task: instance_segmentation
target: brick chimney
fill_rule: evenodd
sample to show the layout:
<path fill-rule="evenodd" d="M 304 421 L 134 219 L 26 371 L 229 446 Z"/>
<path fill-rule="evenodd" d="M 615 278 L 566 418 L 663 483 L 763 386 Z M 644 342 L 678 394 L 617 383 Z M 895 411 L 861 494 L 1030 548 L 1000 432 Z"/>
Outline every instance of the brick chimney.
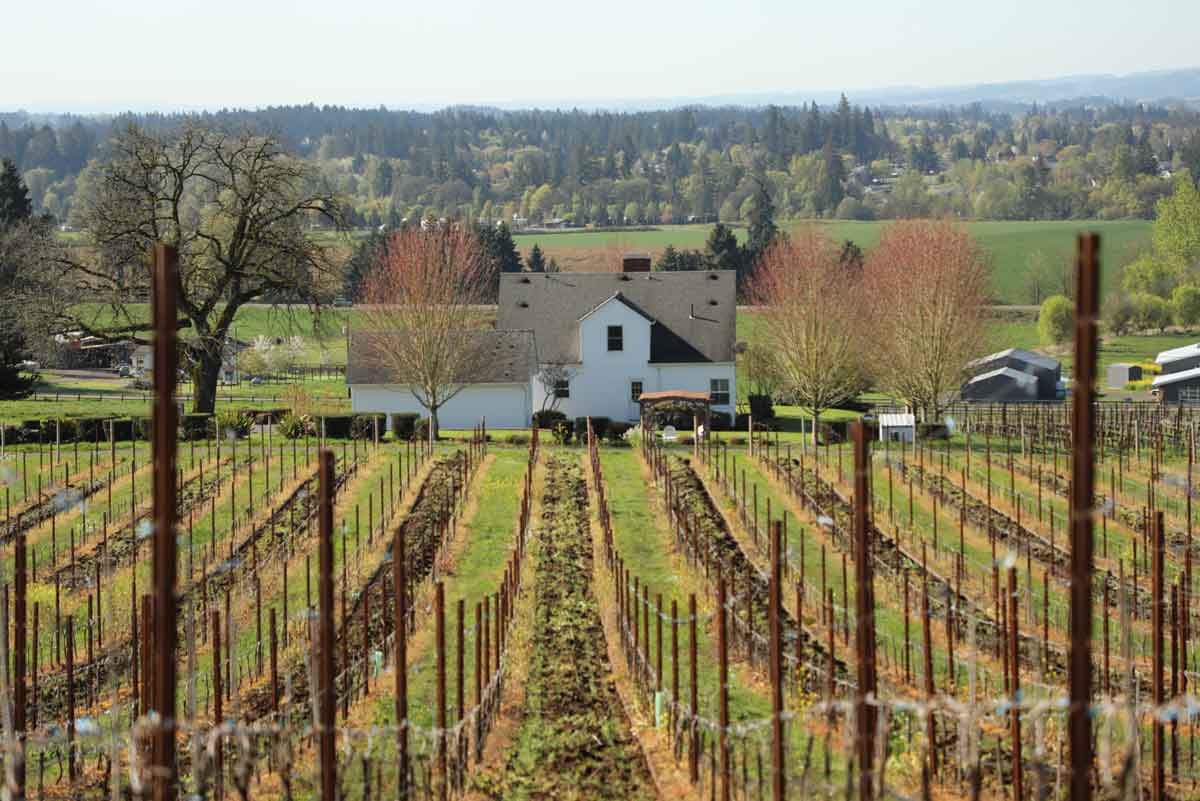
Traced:
<path fill-rule="evenodd" d="M 623 254 L 622 268 L 622 272 L 627 273 L 651 272 L 651 257 L 645 253 L 631 253 Z"/>

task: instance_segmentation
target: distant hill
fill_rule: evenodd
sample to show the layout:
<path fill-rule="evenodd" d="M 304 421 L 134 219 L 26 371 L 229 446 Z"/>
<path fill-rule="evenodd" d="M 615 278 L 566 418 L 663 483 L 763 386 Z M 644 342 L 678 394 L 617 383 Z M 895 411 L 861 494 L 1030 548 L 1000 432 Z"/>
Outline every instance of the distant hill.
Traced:
<path fill-rule="evenodd" d="M 1200 68 L 1141 72 L 1124 75 L 1099 74 L 1059 77 L 1047 79 L 935 87 L 899 86 L 852 91 L 855 102 L 874 107 L 923 107 L 980 105 L 991 111 L 1019 111 L 1034 103 L 1105 105 L 1116 103 L 1177 103 L 1200 109 Z M 535 107 L 552 108 L 606 109 L 629 111 L 645 111 L 694 105 L 759 107 L 767 105 L 798 105 L 814 101 L 823 105 L 836 104 L 842 92 L 838 90 L 779 90 L 781 91 L 685 97 L 599 100 L 565 99 L 514 104 L 494 104 L 499 108 L 510 109 Z"/>

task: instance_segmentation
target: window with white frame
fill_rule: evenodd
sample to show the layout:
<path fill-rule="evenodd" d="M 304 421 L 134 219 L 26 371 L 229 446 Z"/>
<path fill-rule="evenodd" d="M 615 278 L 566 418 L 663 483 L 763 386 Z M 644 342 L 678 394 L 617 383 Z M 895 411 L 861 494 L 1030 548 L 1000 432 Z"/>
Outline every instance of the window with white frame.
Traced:
<path fill-rule="evenodd" d="M 710 404 L 717 406 L 728 406 L 730 402 L 729 379 L 710 379 Z"/>

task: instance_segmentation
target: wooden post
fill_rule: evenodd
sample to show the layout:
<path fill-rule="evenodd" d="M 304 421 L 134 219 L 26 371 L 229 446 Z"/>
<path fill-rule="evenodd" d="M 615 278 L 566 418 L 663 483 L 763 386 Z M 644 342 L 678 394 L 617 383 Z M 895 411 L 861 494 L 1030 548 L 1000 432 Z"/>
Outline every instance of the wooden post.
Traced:
<path fill-rule="evenodd" d="M 319 455 L 319 565 L 318 588 L 319 617 L 318 630 L 319 642 L 318 659 L 317 722 L 319 745 L 322 801 L 337 801 L 336 750 L 334 723 L 335 706 L 334 679 L 334 646 L 333 517 L 334 453 L 324 448 Z"/>
<path fill-rule="evenodd" d="M 1091 725 L 1088 714 L 1091 697 L 1091 673 L 1090 654 L 1092 615 L 1091 604 L 1091 577 L 1093 564 L 1092 509 L 1094 501 L 1094 407 L 1099 277 L 1099 235 L 1082 233 L 1078 239 L 1075 330 L 1075 379 L 1072 392 L 1072 413 L 1071 552 L 1070 556 L 1071 574 L 1071 639 L 1068 663 L 1070 768 L 1069 783 L 1069 801 L 1091 801 L 1090 775 L 1092 762 Z"/>

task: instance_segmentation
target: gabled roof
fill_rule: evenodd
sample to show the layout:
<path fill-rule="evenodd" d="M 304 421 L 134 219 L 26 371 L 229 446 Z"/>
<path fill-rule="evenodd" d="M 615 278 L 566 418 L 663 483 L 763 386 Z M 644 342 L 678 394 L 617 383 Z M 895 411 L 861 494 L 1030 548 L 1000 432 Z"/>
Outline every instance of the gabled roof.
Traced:
<path fill-rule="evenodd" d="M 462 376 L 463 383 L 491 384 L 527 383 L 537 371 L 537 356 L 533 332 L 526 330 L 487 330 L 464 332 L 475 350 L 469 374 Z M 408 384 L 405 378 L 394 373 L 380 353 L 383 348 L 404 347 L 404 332 L 352 331 L 350 335 L 346 380 L 346 384 Z"/>
<path fill-rule="evenodd" d="M 1200 342 L 1188 345 L 1166 350 L 1158 354 L 1155 359 L 1155 363 L 1162 365 L 1189 358 L 1196 357 L 1200 357 Z"/>
<path fill-rule="evenodd" d="M 975 376 L 966 383 L 970 384 L 974 384 L 998 377 L 1003 377 L 1014 381 L 1020 384 L 1036 384 L 1037 380 L 1035 376 L 1010 368 L 1006 367 L 985 372 Z"/>
<path fill-rule="evenodd" d="M 539 347 L 538 358 L 543 363 L 578 363 L 580 356 L 578 337 L 580 320 L 620 294 L 620 301 L 654 323 L 651 327 L 650 361 L 660 363 L 683 362 L 734 362 L 736 292 L 734 271 L 692 271 L 688 272 L 501 274 L 497 329 L 532 329 Z"/>
<path fill-rule="evenodd" d="M 974 360 L 968 363 L 967 367 L 979 367 L 1008 358 L 1019 360 L 1040 368 L 1052 370 L 1057 370 L 1060 365 L 1059 361 L 1051 357 L 1020 348 L 1009 348 Z"/>
<path fill-rule="evenodd" d="M 1190 369 L 1172 373 L 1162 374 L 1154 378 L 1152 382 L 1152 387 L 1157 387 L 1194 379 L 1200 378 L 1200 367 Z"/>
<path fill-rule="evenodd" d="M 619 290 L 611 296 L 595 306 L 577 319 L 581 321 L 597 311 L 604 306 L 611 302 L 619 302 L 646 319 L 653 325 L 656 321 L 652 316 L 647 313 L 639 306 L 627 298 Z"/>

